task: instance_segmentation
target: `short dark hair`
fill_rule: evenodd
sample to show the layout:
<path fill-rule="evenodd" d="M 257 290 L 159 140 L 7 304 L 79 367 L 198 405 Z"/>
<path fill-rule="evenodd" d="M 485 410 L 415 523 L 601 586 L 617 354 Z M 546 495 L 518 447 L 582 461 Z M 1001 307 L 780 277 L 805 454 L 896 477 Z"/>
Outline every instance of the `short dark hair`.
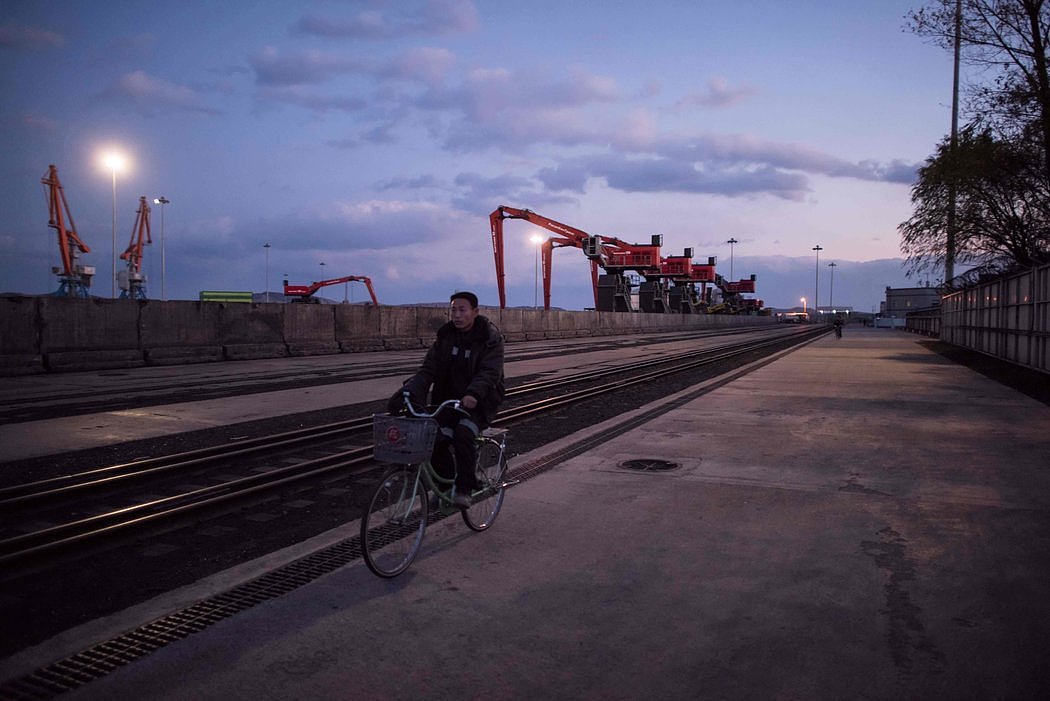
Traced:
<path fill-rule="evenodd" d="M 456 291 L 450 297 L 450 303 L 456 299 L 466 299 L 473 309 L 478 307 L 478 298 L 474 293 L 467 291 Z"/>

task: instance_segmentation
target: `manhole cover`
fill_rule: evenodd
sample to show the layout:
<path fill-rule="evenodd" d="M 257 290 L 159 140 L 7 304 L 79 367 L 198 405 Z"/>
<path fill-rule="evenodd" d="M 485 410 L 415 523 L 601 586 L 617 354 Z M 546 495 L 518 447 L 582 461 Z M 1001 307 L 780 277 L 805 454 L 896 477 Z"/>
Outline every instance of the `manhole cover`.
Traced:
<path fill-rule="evenodd" d="M 633 459 L 621 463 L 621 467 L 634 470 L 643 471 L 665 471 L 675 469 L 680 466 L 676 463 L 664 460 L 654 459 Z"/>

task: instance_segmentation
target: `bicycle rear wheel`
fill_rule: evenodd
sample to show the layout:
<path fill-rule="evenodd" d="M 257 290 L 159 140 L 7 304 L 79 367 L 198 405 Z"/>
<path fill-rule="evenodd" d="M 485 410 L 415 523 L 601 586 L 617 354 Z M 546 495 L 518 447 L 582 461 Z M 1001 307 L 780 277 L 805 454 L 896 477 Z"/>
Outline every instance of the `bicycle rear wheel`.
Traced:
<path fill-rule="evenodd" d="M 408 568 L 420 549 L 428 519 L 427 493 L 423 485 L 417 483 L 419 470 L 418 465 L 397 465 L 386 472 L 376 489 L 361 520 L 361 544 L 363 558 L 371 571 L 381 577 L 394 577 Z"/>
<path fill-rule="evenodd" d="M 476 474 L 477 486 L 472 495 L 473 499 L 472 505 L 461 512 L 463 519 L 467 526 L 476 531 L 481 531 L 490 527 L 498 515 L 503 502 L 505 491 L 503 484 L 507 466 L 500 442 L 487 438 L 481 441 L 477 451 Z"/>

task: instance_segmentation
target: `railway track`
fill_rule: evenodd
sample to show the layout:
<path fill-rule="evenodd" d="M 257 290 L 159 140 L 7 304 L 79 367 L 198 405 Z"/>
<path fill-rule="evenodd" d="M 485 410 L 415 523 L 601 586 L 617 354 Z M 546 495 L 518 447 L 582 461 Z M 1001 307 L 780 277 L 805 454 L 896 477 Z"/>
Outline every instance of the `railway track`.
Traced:
<path fill-rule="evenodd" d="M 267 494 L 286 487 L 340 473 L 360 476 L 374 469 L 370 444 L 371 416 L 364 417 L 188 452 L 114 465 L 0 489 L 0 506 L 8 515 L 9 524 L 0 543 L 0 563 L 7 567 L 34 562 L 69 547 L 146 530 L 158 524 L 193 518 L 200 512 Z M 623 391 L 667 377 L 763 350 L 772 351 L 808 340 L 827 329 L 780 328 L 757 339 L 736 340 L 691 352 L 633 362 L 628 365 L 581 372 L 554 379 L 523 383 L 507 390 L 510 407 L 498 413 L 494 425 L 507 426 L 604 395 Z M 202 471 L 235 473 L 215 484 L 179 491 L 168 496 L 142 497 L 158 478 L 167 480 Z M 121 494 L 131 503 L 88 516 L 68 516 L 83 511 L 85 504 L 114 501 Z M 249 466 L 280 455 L 295 463 L 253 473 Z M 57 514 L 44 528 L 32 526 L 42 512 Z M 324 454 L 302 459 L 303 451 Z M 361 443 L 349 448 L 346 441 Z"/>
<path fill-rule="evenodd" d="M 230 373 L 223 363 L 206 364 L 179 378 L 165 376 L 163 367 L 146 368 L 142 371 L 114 370 L 98 371 L 97 376 L 107 379 L 108 388 L 101 390 L 96 386 L 79 388 L 47 381 L 42 387 L 31 377 L 22 379 L 0 394 L 0 425 L 106 411 L 135 409 L 163 402 L 196 401 L 255 393 L 350 382 L 367 378 L 396 377 L 408 375 L 418 366 L 420 352 L 416 354 L 399 352 L 393 359 L 386 357 L 364 359 L 356 354 L 350 357 L 340 355 L 324 356 L 326 362 L 287 369 L 275 367 L 247 372 Z M 729 329 L 712 329 L 604 339 L 609 348 L 651 347 L 678 341 L 754 333 L 755 326 Z M 528 344 L 508 346 L 507 361 L 540 359 L 545 357 L 562 356 L 594 350 L 572 338 L 549 342 L 538 348 Z"/>

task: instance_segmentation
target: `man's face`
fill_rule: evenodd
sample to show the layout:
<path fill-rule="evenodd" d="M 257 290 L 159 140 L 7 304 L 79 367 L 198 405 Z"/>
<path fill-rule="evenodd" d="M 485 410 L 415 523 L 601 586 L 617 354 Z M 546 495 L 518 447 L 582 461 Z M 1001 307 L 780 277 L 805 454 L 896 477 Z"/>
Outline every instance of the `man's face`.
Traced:
<path fill-rule="evenodd" d="M 461 298 L 457 298 L 451 301 L 450 307 L 451 319 L 456 329 L 460 331 L 469 331 L 479 313 L 479 308 L 473 308 L 467 300 Z"/>

